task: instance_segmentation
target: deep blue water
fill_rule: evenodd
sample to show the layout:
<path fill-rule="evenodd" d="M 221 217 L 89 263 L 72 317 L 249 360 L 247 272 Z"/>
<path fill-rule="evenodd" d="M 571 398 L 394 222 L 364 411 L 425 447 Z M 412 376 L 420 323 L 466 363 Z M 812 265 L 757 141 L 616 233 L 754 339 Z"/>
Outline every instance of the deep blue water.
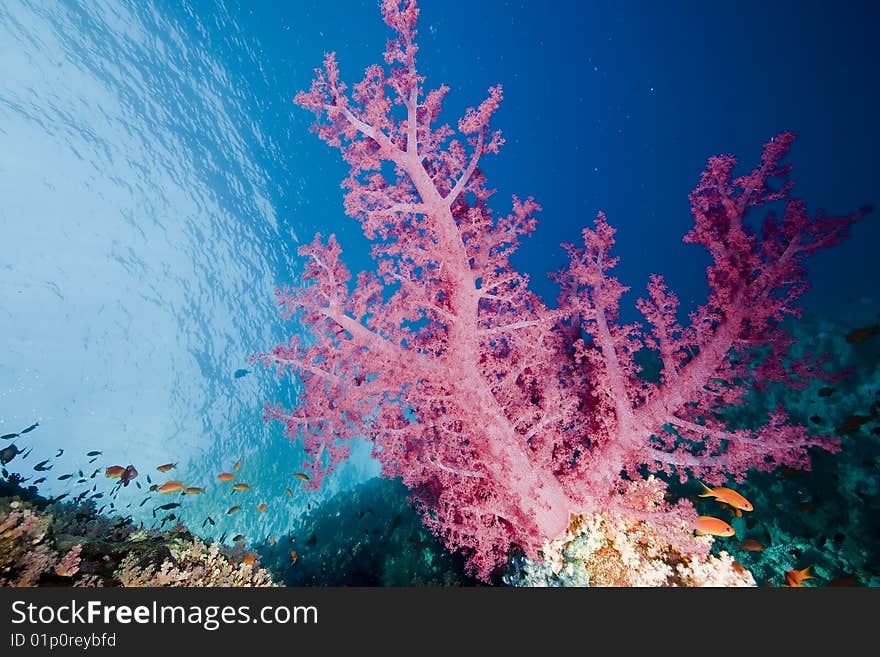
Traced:
<path fill-rule="evenodd" d="M 287 498 L 283 492 L 300 459 L 276 425 L 264 426 L 259 418 L 264 400 L 289 401 L 296 388 L 259 371 L 235 379 L 250 354 L 271 348 L 294 330 L 277 318 L 272 290 L 297 277 L 296 246 L 316 233 L 336 232 L 352 271 L 370 267 L 369 246 L 342 210 L 342 159 L 307 131 L 312 117 L 291 104 L 296 91 L 307 87 L 325 51 L 336 50 L 346 79 L 356 83 L 366 65 L 380 60 L 387 33 L 376 2 L 33 2 L 21 0 L 0 7 L 0 434 L 38 422 L 31 463 L 64 449 L 46 483 L 51 494 L 69 488 L 55 476 L 79 468 L 136 463 L 145 477 L 157 463 L 180 462 L 175 476 L 208 489 L 182 513 L 196 527 L 208 513 L 216 519 L 215 533 L 240 531 L 243 522 L 252 537 L 283 530 L 294 515 L 324 494 Z M 634 290 L 623 302 L 632 304 L 652 272 L 663 273 L 688 310 L 703 300 L 706 253 L 680 241 L 691 225 L 687 199 L 709 155 L 732 152 L 749 168 L 757 162 L 763 142 L 785 129 L 799 134 L 791 155 L 797 192 L 811 209 L 842 213 L 880 200 L 877 48 L 880 6 L 873 2 L 489 2 L 425 0 L 420 21 L 420 66 L 429 87 L 451 86 L 444 118 L 451 122 L 499 82 L 506 96 L 495 122 L 508 140 L 500 154 L 484 162 L 498 213 L 508 210 L 510 195 L 534 196 L 543 207 L 538 229 L 512 260 L 552 305 L 556 291 L 545 275 L 565 262 L 559 242 L 575 241 L 600 209 L 618 229 L 619 277 Z M 865 321 L 877 310 L 875 257 L 880 234 L 876 214 L 855 227 L 852 240 L 815 259 L 807 305 L 816 313 Z M 224 517 L 231 498 L 212 481 L 242 457 L 241 475 L 271 507 L 260 515 Z M 376 468 L 362 453 L 328 482 L 327 494 L 372 476 Z M 137 513 L 144 492 L 130 486 L 119 499 Z M 85 463 L 88 450 L 104 451 L 95 465 Z"/>

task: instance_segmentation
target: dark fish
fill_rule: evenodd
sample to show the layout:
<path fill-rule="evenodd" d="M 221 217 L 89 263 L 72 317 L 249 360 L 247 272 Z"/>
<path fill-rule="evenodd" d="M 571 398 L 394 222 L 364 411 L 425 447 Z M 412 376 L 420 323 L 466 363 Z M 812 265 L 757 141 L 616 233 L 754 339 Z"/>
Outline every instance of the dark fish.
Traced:
<path fill-rule="evenodd" d="M 234 513 L 240 509 L 240 505 L 235 505 L 233 506 L 227 510 L 227 514 L 231 514 Z"/>
<path fill-rule="evenodd" d="M 49 462 L 49 458 L 35 465 L 33 469 L 36 471 L 47 471 L 52 469 L 52 466 L 46 467 Z"/>
<path fill-rule="evenodd" d="M 860 328 L 852 331 L 846 335 L 846 342 L 853 344 L 858 344 L 872 337 L 880 332 L 880 325 L 875 325 L 873 326 Z"/>
<path fill-rule="evenodd" d="M 94 463 L 97 459 L 99 457 L 95 456 L 97 457 L 91 458 L 88 462 L 89 464 Z"/>
<path fill-rule="evenodd" d="M 149 474 L 145 476 L 148 484 L 152 484 L 153 483 Z"/>
<path fill-rule="evenodd" d="M 56 503 L 61 500 L 69 496 L 69 493 L 64 493 L 50 500 L 51 503 Z"/>
<path fill-rule="evenodd" d="M 233 542 L 237 542 L 243 540 L 244 538 L 245 537 L 241 534 L 239 534 L 232 538 Z"/>
<path fill-rule="evenodd" d="M 142 501 L 139 505 L 139 507 L 141 507 L 150 499 L 150 495 L 143 500 Z"/>
<path fill-rule="evenodd" d="M 0 436 L 0 439 L 5 440 L 9 440 L 19 436 L 21 434 L 17 433 L 11 433 Z"/>
<path fill-rule="evenodd" d="M 238 369 L 234 372 L 234 376 L 236 379 L 241 378 L 249 374 L 249 370 L 245 369 Z"/>
<path fill-rule="evenodd" d="M 209 515 L 206 519 L 212 526 L 215 525 L 215 522 Z"/>
<path fill-rule="evenodd" d="M 224 542 L 227 535 L 227 532 L 224 532 L 221 536 L 219 540 L 219 543 L 223 543 Z"/>
<path fill-rule="evenodd" d="M 96 469 L 95 469 L 93 473 L 90 475 L 89 479 L 94 479 L 99 472 L 100 470 L 100 468 Z"/>
<path fill-rule="evenodd" d="M 34 481 L 32 485 L 36 485 L 45 481 L 46 481 L 46 477 L 42 477 Z"/>
<path fill-rule="evenodd" d="M 82 484 L 87 482 L 87 479 L 83 478 L 77 480 L 76 484 Z"/>
<path fill-rule="evenodd" d="M 1 450 L 0 451 L 0 464 L 4 465 L 4 466 L 15 458 L 15 456 L 21 453 L 15 444 L 13 444 Z"/>
<path fill-rule="evenodd" d="M 25 452 L 21 455 L 22 460 L 26 459 L 30 454 L 32 452 L 33 448 L 32 447 L 25 450 Z"/>
<path fill-rule="evenodd" d="M 34 430 L 35 428 L 39 426 L 39 422 L 36 422 L 25 429 L 21 431 L 21 434 L 25 434 L 30 432 Z"/>
<path fill-rule="evenodd" d="M 142 489 L 142 487 L 140 483 L 141 482 L 135 482 L 136 485 L 138 489 Z"/>
<path fill-rule="evenodd" d="M 827 397 L 833 394 L 835 389 L 829 386 L 824 386 L 818 390 L 818 396 L 823 397 Z"/>
<path fill-rule="evenodd" d="M 106 505 L 100 508 L 97 513 L 100 515 L 104 510 L 106 507 Z"/>
<path fill-rule="evenodd" d="M 56 479 L 61 480 L 65 480 L 70 478 L 74 476 L 74 473 L 69 473 L 60 476 Z"/>
<path fill-rule="evenodd" d="M 59 448 L 58 452 L 55 457 L 56 458 L 60 457 L 64 452 L 64 450 L 63 448 Z"/>
<path fill-rule="evenodd" d="M 836 428 L 836 433 L 846 435 L 856 433 L 861 429 L 862 425 L 871 420 L 870 416 L 862 415 L 857 415 L 853 414 L 844 419 L 843 423 Z"/>
<path fill-rule="evenodd" d="M 179 503 L 168 503 L 157 507 L 157 510 L 170 510 L 181 506 L 181 504 Z"/>
<path fill-rule="evenodd" d="M 125 469 L 120 478 L 120 480 L 124 486 L 128 487 L 128 484 L 138 476 L 138 472 L 135 467 L 130 463 Z"/>
<path fill-rule="evenodd" d="M 90 457 L 94 457 L 99 455 L 103 453 L 102 452 L 97 450 L 95 450 L 87 453 L 86 455 Z"/>
<path fill-rule="evenodd" d="M 819 416 L 818 415 L 814 415 L 809 418 L 811 422 L 815 424 L 819 424 L 823 423 L 823 419 Z"/>
<path fill-rule="evenodd" d="M 93 499 L 99 499 L 103 497 L 104 495 L 104 493 L 96 493 L 90 496 Z"/>

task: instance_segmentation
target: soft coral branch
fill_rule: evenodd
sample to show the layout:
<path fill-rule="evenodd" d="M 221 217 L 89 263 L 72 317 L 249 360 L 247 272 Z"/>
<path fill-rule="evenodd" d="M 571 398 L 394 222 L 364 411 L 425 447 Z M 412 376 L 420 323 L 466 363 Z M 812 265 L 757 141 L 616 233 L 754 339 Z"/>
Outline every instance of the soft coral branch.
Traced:
<path fill-rule="evenodd" d="M 486 579 L 515 546 L 535 557 L 545 542 L 563 534 L 574 514 L 619 513 L 655 523 L 672 543 L 686 547 L 695 510 L 687 504 L 644 503 L 643 468 L 716 481 L 782 465 L 807 467 L 809 448 L 838 449 L 834 437 L 810 435 L 778 408 L 762 427 L 749 430 L 727 427 L 723 412 L 763 379 L 798 385 L 819 373 L 814 363 L 789 361 L 784 319 L 799 314 L 798 299 L 806 287 L 805 257 L 842 239 L 862 212 L 840 217 L 809 217 L 803 203 L 790 197 L 789 166 L 782 163 L 794 136 L 785 132 L 765 145 L 760 164 L 745 176 L 733 177 L 733 156 L 712 157 L 690 198 L 695 224 L 684 241 L 704 246 L 710 255 L 708 300 L 683 325 L 678 318 L 678 299 L 658 275 L 650 278 L 647 297 L 637 303 L 649 326 L 619 322 L 619 303 L 627 288 L 614 277 L 614 231 L 602 212 L 583 234 L 583 246 L 566 245 L 571 262 L 555 276 L 561 290 L 557 310 L 548 309 L 508 261 L 522 237 L 535 230 L 538 203 L 514 197 L 510 215 L 494 217 L 481 158 L 500 149 L 504 139 L 490 126 L 503 94 L 498 85 L 478 107 L 468 109 L 455 129 L 438 122 L 448 86 L 425 92 L 416 68 L 416 2 L 382 1 L 383 15 L 396 36 L 387 42 L 384 66 L 371 66 L 349 96 L 333 54 L 327 55 L 309 91 L 298 94 L 295 102 L 317 115 L 313 131 L 340 151 L 350 168 L 344 207 L 374 243 L 375 273 L 360 273 L 353 285 L 334 237 L 301 248 L 307 260 L 302 286 L 278 291 L 284 316 L 298 318 L 312 334 L 309 345 L 296 339 L 258 357 L 282 370 L 295 369 L 305 388 L 297 408 L 267 407 L 266 417 L 284 422 L 290 437 L 303 440 L 313 485 L 348 453 L 347 441 L 360 436 L 371 439 L 384 476 L 400 477 L 423 512 L 426 523 L 452 547 L 463 549 L 475 574 Z M 662 364 L 659 380 L 644 379 L 636 355 L 648 349 Z M 784 203 L 781 219 L 768 212 L 760 231 L 752 230 L 751 214 L 770 203 Z M 662 500 L 657 480 L 650 480 L 651 499 Z"/>

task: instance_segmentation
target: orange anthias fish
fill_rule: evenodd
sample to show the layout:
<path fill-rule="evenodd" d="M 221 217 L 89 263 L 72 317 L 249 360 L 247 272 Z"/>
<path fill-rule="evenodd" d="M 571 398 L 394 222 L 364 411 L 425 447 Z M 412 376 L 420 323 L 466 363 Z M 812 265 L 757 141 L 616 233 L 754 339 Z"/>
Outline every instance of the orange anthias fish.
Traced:
<path fill-rule="evenodd" d="M 233 468 L 235 470 L 239 470 L 240 467 L 242 462 L 242 459 L 238 459 L 234 465 Z"/>
<path fill-rule="evenodd" d="M 257 510 L 258 512 L 262 512 L 266 510 L 267 509 L 267 505 L 266 503 L 262 503 L 258 505 Z"/>
<path fill-rule="evenodd" d="M 115 465 L 106 468 L 105 473 L 106 478 L 120 478 L 127 468 Z"/>
<path fill-rule="evenodd" d="M 288 496 L 292 497 L 293 496 L 293 492 L 292 491 L 289 487 L 285 487 L 285 492 Z"/>
<path fill-rule="evenodd" d="M 231 514 L 234 513 L 240 509 L 240 505 L 236 505 L 232 507 L 227 511 L 227 514 Z"/>
<path fill-rule="evenodd" d="M 301 472 L 297 472 L 294 476 L 302 481 L 308 482 L 309 478 L 307 474 Z"/>
<path fill-rule="evenodd" d="M 812 579 L 813 575 L 809 571 L 812 566 L 809 566 L 801 570 L 789 570 L 785 571 L 785 578 L 789 587 L 803 587 L 803 582 L 808 579 Z"/>
<path fill-rule="evenodd" d="M 200 487 L 188 487 L 183 491 L 187 494 L 199 494 L 204 493 L 204 489 Z"/>
<path fill-rule="evenodd" d="M 157 471 L 162 472 L 167 472 L 176 467 L 177 463 L 168 463 L 156 467 Z"/>
<path fill-rule="evenodd" d="M 243 483 L 237 483 L 233 485 L 233 490 L 236 491 L 242 491 L 249 490 L 250 488 L 249 484 Z"/>
<path fill-rule="evenodd" d="M 765 546 L 760 542 L 755 539 L 749 538 L 742 541 L 739 547 L 742 550 L 753 552 L 761 552 L 765 550 Z"/>
<path fill-rule="evenodd" d="M 182 482 L 178 481 L 170 481 L 163 484 L 158 488 L 156 492 L 161 493 L 170 493 L 184 490 L 185 486 Z"/>
<path fill-rule="evenodd" d="M 711 488 L 704 483 L 700 482 L 706 492 L 698 497 L 714 497 L 718 502 L 726 504 L 734 508 L 737 516 L 741 516 L 741 511 L 753 511 L 754 507 L 749 501 L 736 491 L 730 488 L 722 487 Z"/>
<path fill-rule="evenodd" d="M 721 519 L 709 516 L 698 516 L 695 529 L 697 535 L 711 535 L 723 537 L 733 536 L 736 532 L 730 525 Z"/>
<path fill-rule="evenodd" d="M 252 553 L 247 553 L 242 560 L 242 563 L 253 566 L 255 564 L 256 560 L 256 556 Z"/>
<path fill-rule="evenodd" d="M 231 473 L 225 472 L 224 472 L 217 475 L 217 479 L 220 481 L 231 481 L 235 479 L 235 475 Z"/>

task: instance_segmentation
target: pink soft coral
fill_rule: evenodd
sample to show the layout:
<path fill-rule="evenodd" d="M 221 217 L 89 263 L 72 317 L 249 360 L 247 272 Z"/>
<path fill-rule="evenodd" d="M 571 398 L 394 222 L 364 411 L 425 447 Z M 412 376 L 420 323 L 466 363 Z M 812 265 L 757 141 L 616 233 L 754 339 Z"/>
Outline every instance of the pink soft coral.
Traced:
<path fill-rule="evenodd" d="M 627 482 L 640 479 L 641 467 L 719 482 L 753 468 L 806 467 L 809 446 L 838 449 L 832 436 L 810 436 L 777 409 L 759 430 L 729 429 L 718 411 L 737 402 L 756 380 L 791 380 L 795 385 L 816 370 L 808 363 L 786 364 L 790 339 L 780 326 L 805 288 L 804 257 L 839 240 L 858 216 L 810 219 L 800 201 L 787 200 L 781 219 L 769 213 L 759 234 L 744 219 L 755 207 L 789 198 L 790 182 L 771 189 L 771 179 L 784 179 L 789 170 L 780 164 L 794 136 L 784 132 L 765 146 L 762 163 L 747 176 L 733 177 L 733 157 L 713 157 L 690 199 L 696 224 L 685 240 L 705 246 L 712 256 L 709 299 L 683 327 L 677 320 L 678 299 L 656 275 L 639 306 L 650 327 L 617 322 L 619 299 L 626 288 L 612 275 L 614 234 L 603 213 L 583 235 L 583 247 L 568 246 L 572 263 L 555 277 L 561 286 L 558 309 L 550 309 L 528 289 L 528 277 L 513 270 L 508 259 L 522 237 L 534 231 L 536 202 L 514 198 L 510 215 L 493 217 L 479 159 L 498 150 L 504 139 L 488 125 L 503 95 L 500 86 L 458 123 L 459 136 L 447 125 L 435 125 L 447 87 L 426 91 L 415 67 L 416 4 L 385 0 L 382 14 L 397 36 L 388 42 L 384 67 L 373 65 L 348 97 L 333 54 L 328 54 L 309 91 L 298 94 L 295 102 L 318 116 L 314 129 L 322 140 L 340 149 L 351 169 L 344 207 L 374 243 L 375 272 L 359 274 L 353 288 L 336 239 L 319 237 L 299 251 L 308 258 L 302 286 L 277 290 L 284 316 L 297 317 L 311 329 L 311 340 L 296 338 L 254 358 L 297 372 L 305 389 L 295 410 L 267 406 L 266 417 L 284 422 L 289 437 L 303 440 L 313 487 L 349 452 L 347 441 L 362 435 L 372 440 L 385 477 L 401 477 L 423 510 L 425 521 L 452 547 L 463 549 L 475 574 L 486 579 L 514 545 L 535 556 L 544 542 L 566 533 L 572 514 L 625 511 L 633 517 L 651 518 L 669 541 L 688 543 L 681 524 L 695 518 L 692 506 L 658 501 L 646 506 Z M 647 348 L 662 360 L 662 377 L 656 382 L 641 379 L 634 355 Z"/>

